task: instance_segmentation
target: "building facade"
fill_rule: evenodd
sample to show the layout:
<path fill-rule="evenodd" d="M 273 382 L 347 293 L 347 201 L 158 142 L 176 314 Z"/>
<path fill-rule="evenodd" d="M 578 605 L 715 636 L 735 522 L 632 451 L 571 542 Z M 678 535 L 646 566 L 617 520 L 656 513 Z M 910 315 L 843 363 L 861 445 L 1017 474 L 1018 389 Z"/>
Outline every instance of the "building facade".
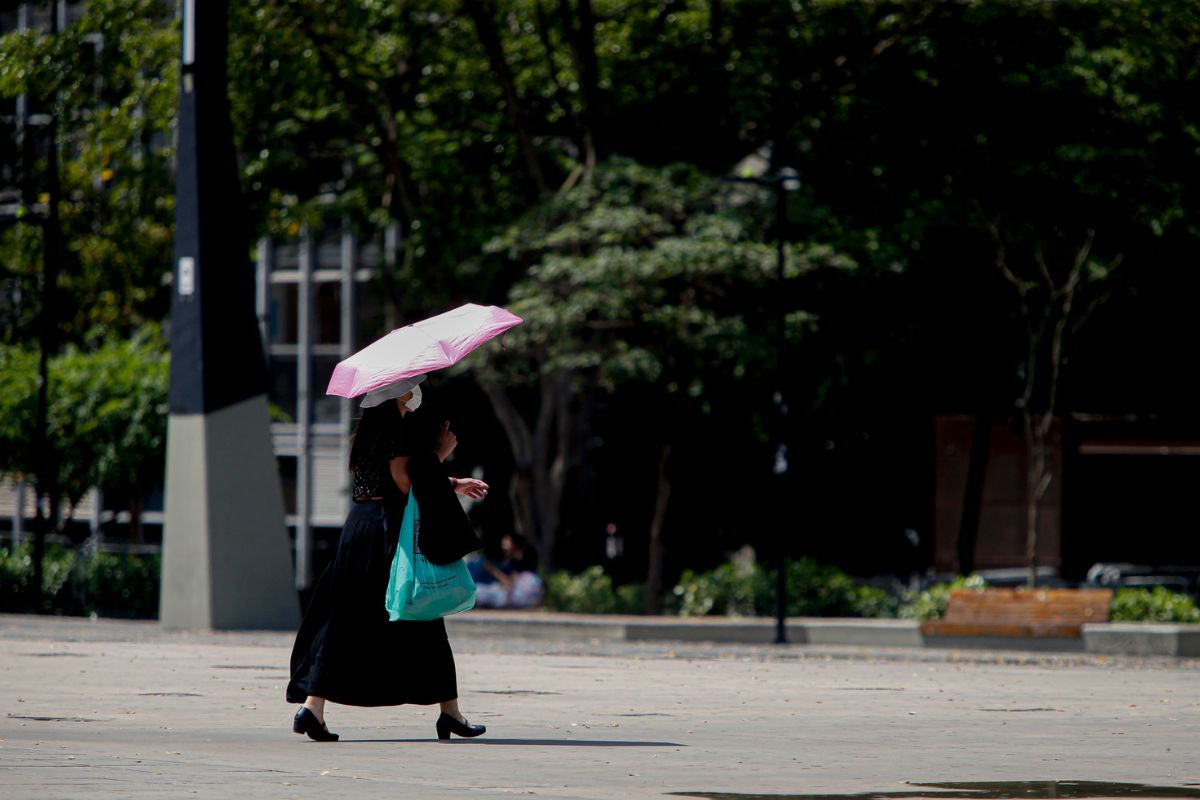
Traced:
<path fill-rule="evenodd" d="M 308 589 L 319 573 L 322 552 L 330 547 L 348 512 L 351 488 L 348 467 L 349 436 L 357 405 L 351 401 L 324 393 L 336 364 L 392 327 L 391 313 L 372 282 L 395 252 L 395 228 L 381 235 L 360 236 L 346 224 L 335 224 L 315 232 L 302 228 L 292 240 L 260 239 L 257 249 L 257 312 L 270 375 L 271 431 L 283 487 L 287 525 L 293 534 L 297 589 Z"/>

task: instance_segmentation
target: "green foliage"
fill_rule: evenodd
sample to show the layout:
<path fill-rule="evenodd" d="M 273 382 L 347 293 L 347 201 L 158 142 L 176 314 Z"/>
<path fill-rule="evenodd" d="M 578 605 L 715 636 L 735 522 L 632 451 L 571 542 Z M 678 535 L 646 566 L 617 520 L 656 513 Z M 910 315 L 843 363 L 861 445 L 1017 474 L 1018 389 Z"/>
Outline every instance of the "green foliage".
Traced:
<path fill-rule="evenodd" d="M 78 560 L 72 577 L 84 613 L 105 616 L 122 616 L 146 618 L 158 617 L 161 565 L 161 555 L 140 556 L 128 553 L 95 552 Z"/>
<path fill-rule="evenodd" d="M 472 257 L 492 226 L 502 224 L 524 210 L 537 196 L 507 114 L 512 108 L 492 75 L 472 22 L 459 2 L 426 0 L 414 3 L 349 3 L 330 14 L 326 3 L 302 0 L 282 4 L 268 0 L 241 0 L 230 7 L 230 93 L 239 151 L 244 154 L 243 189 L 263 232 L 294 234 L 300 226 L 343 217 L 373 229 L 397 221 L 404 233 L 396 273 L 387 277 L 406 288 L 395 297 L 404 314 L 418 315 L 454 296 L 488 291 L 458 266 Z M 535 37 L 502 26 L 508 46 L 537 46 Z"/>
<path fill-rule="evenodd" d="M 545 577 L 546 592 L 545 607 L 552 610 L 573 613 L 623 614 L 639 614 L 642 610 L 645 597 L 645 586 L 641 584 L 627 584 L 614 589 L 611 579 L 600 566 L 594 566 L 576 575 L 563 571 L 554 572 Z"/>
<path fill-rule="evenodd" d="M 0 546 L 0 610 L 27 610 L 27 592 L 34 573 L 30 544 L 18 546 Z M 75 562 L 75 554 L 60 547 L 47 548 L 42 579 L 42 607 L 36 610 L 45 611 L 55 610 L 56 602 L 68 580 Z"/>
<path fill-rule="evenodd" d="M 774 389 L 771 321 L 780 309 L 799 366 L 783 378 L 795 425 L 819 439 L 878 443 L 881 426 L 903 427 L 932 407 L 1012 406 L 1013 387 L 1050 363 L 1027 355 L 1009 287 L 998 286 L 996 230 L 1032 310 L 1058 294 L 1030 287 L 1029 276 L 1070 266 L 1088 230 L 1097 232 L 1082 273 L 1098 287 L 1119 263 L 1130 290 L 1076 297 L 1071 331 L 1086 311 L 1137 296 L 1143 320 L 1189 319 L 1186 308 L 1165 314 L 1144 287 L 1175 295 L 1200 235 L 1191 194 L 1200 179 L 1196 53 L 1200 45 L 1200 5 L 1194 0 L 932 3 L 750 0 L 592 1 L 593 20 L 569 0 L 350 2 L 239 0 L 230 4 L 230 97 L 250 221 L 262 232 L 294 234 L 302 224 L 347 217 L 366 231 L 400 223 L 399 255 L 378 288 L 407 320 L 466 299 L 510 304 L 529 320 L 509 336 L 508 356 L 492 365 L 515 392 L 505 425 L 531 421 L 541 451 L 514 438 L 514 462 L 556 464 L 574 475 L 583 442 L 614 438 L 588 420 L 566 420 L 595 398 L 572 395 L 541 414 L 549 373 L 567 373 L 585 387 L 666 404 L 670 424 L 719 415 L 761 442 L 766 400 Z M 90 0 L 83 19 L 56 35 L 12 34 L 0 40 L 0 97 L 23 95 L 58 122 L 67 264 L 60 277 L 62 333 L 83 352 L 166 317 L 173 201 L 170 165 L 178 83 L 178 28 L 171 5 L 154 0 Z M 42 234 L 25 208 L 21 224 L 0 226 L 0 344 L 29 344 L 41 302 Z M 798 168 L 804 186 L 788 199 L 787 278 L 776 281 L 769 192 L 712 181 L 769 144 L 772 160 Z M 1120 353 L 1173 354 L 1174 331 L 1117 316 L 1110 346 L 1070 347 L 1073 368 Z M 25 164 L 10 123 L 0 123 L 0 177 L 46 193 L 45 128 L 36 133 L 38 158 Z M 74 494 L 92 465 L 118 483 L 132 444 L 122 454 L 58 453 L 57 487 Z M 30 414 L 28 350 L 0 352 L 6 381 L 0 427 Z M 98 405 L 95 419 L 56 424 L 55 436 L 113 436 Z M 0 470 L 28 471 L 18 439 L 0 432 Z M 530 489 L 541 506 L 556 504 L 547 479 L 535 475 Z M 1156 403 L 1145 390 L 1132 400 L 1086 397 L 1094 406 Z M 156 440 L 148 416 L 131 433 L 140 443 Z M 102 57 L 90 58 L 87 38 L 103 34 Z M 605 398 L 613 418 L 629 407 Z M 678 486 L 696 475 L 680 466 Z"/>
<path fill-rule="evenodd" d="M 960 576 L 948 583 L 938 583 L 916 592 L 909 592 L 904 595 L 897 615 L 902 619 L 925 620 L 940 619 L 944 613 L 949 600 L 950 592 L 955 589 L 984 590 L 987 586 L 986 580 L 975 574 L 967 576 Z"/>
<path fill-rule="evenodd" d="M 680 615 L 770 616 L 776 612 L 775 575 L 750 558 L 739 556 L 704 574 L 686 570 L 673 591 Z M 895 615 L 896 603 L 885 590 L 860 584 L 832 565 L 824 565 L 807 558 L 789 560 L 786 575 L 788 616 L 890 617 Z"/>
<path fill-rule="evenodd" d="M 755 562 L 733 561 L 721 565 L 713 570 L 701 573 L 686 569 L 672 591 L 681 616 L 717 615 L 738 616 L 750 616 L 769 613 L 774 604 L 774 584 L 771 576 Z"/>
<path fill-rule="evenodd" d="M 1194 599 L 1187 594 L 1170 590 L 1160 585 L 1149 588 L 1120 588 L 1115 592 L 1111 606 L 1110 617 L 1112 621 L 1162 622 L 1185 623 L 1200 623 L 1200 612 Z"/>
<path fill-rule="evenodd" d="M 858 617 L 895 615 L 895 603 L 886 592 L 881 589 L 857 583 L 838 568 L 831 565 L 821 564 L 809 558 L 790 559 L 787 566 L 788 616 L 841 616 Z"/>
<path fill-rule="evenodd" d="M 509 307 L 526 321 L 510 333 L 508 355 L 496 361 L 507 385 L 518 385 L 561 370 L 594 377 L 609 392 L 632 382 L 652 387 L 662 403 L 691 401 L 707 412 L 714 387 L 736 382 L 744 394 L 747 381 L 762 378 L 773 364 L 772 303 L 784 302 L 791 311 L 786 329 L 793 344 L 813 329 L 815 319 L 796 308 L 802 288 L 795 279 L 818 268 L 853 269 L 853 262 L 825 246 L 787 246 L 785 283 L 777 284 L 775 246 L 766 237 L 762 194 L 719 182 L 695 168 L 682 164 L 653 168 L 616 157 L 598 166 L 590 179 L 545 203 L 484 246 L 490 270 L 520 276 L 509 295 Z"/>
<path fill-rule="evenodd" d="M 41 596 L 35 612 L 147 618 L 157 617 L 161 558 L 157 555 L 142 555 L 97 551 L 86 548 L 77 550 L 51 544 L 46 551 Z M 29 611 L 25 592 L 34 573 L 29 543 L 0 546 L 0 611 Z"/>
<path fill-rule="evenodd" d="M 168 371 L 166 345 L 157 326 L 150 326 L 129 339 L 107 341 L 91 351 L 72 346 L 50 361 L 47 445 L 54 468 L 47 487 L 50 494 L 66 498 L 73 506 L 91 486 L 98 486 L 138 501 L 161 482 L 165 465 Z M 5 392 L 0 392 L 0 475 L 32 478 L 35 465 L 31 434 L 36 421 L 37 354 L 25 348 L 0 345 L 0 360 L 6 380 Z"/>
<path fill-rule="evenodd" d="M 68 342 L 91 343 L 109 336 L 124 336 L 147 322 L 159 322 L 166 313 L 169 294 L 163 277 L 169 275 L 174 211 L 172 135 L 177 107 L 179 38 L 171 9 L 156 0 L 88 0 L 83 17 L 53 36 L 43 32 L 12 32 L 0 38 L 0 98 L 28 95 L 32 105 L 53 117 L 60 160 L 61 200 L 59 206 L 67 263 L 60 265 L 58 316 L 59 332 Z M 20 289 L 18 303 L 0 303 L 0 345 L 28 341 L 37 327 L 30 323 L 41 304 L 42 232 L 31 223 L 0 227 L 0 284 Z M 50 196 L 44 144 L 38 144 L 39 159 L 29 164 L 12 152 L 11 162 L 0 164 L 0 175 L 10 174 L 15 186 L 27 181 L 43 204 Z M 103 36 L 103 51 L 96 55 L 90 37 Z M 30 134 L 44 140 L 43 128 Z M 0 150 L 0 163 L 10 153 Z"/>

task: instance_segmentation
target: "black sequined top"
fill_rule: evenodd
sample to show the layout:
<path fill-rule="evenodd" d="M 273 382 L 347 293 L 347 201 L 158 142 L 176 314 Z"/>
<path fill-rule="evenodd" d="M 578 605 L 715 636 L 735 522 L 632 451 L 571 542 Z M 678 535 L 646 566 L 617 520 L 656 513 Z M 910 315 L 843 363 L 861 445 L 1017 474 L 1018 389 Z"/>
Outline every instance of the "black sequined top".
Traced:
<path fill-rule="evenodd" d="M 372 498 L 389 498 L 399 492 L 392 479 L 388 462 L 393 458 L 409 455 L 399 431 L 377 438 L 367 446 L 366 454 L 353 467 L 353 498 L 355 502 L 364 502 Z"/>

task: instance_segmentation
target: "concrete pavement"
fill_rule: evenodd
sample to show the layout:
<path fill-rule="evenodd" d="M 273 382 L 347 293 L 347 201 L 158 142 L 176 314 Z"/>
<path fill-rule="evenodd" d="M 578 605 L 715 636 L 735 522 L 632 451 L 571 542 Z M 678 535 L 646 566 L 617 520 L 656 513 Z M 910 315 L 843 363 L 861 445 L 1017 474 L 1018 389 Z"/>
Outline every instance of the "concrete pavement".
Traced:
<path fill-rule="evenodd" d="M 464 712 L 490 727 L 485 738 L 440 744 L 434 740 L 435 710 L 421 707 L 365 709 L 329 706 L 328 721 L 344 740 L 327 746 L 290 733 L 292 707 L 283 702 L 290 634 L 165 632 L 154 624 L 0 616 L 0 798 L 272 797 L 439 798 L 531 796 L 557 798 L 661 798 L 675 792 L 800 795 L 912 790 L 904 782 L 1092 780 L 1180 787 L 1200 783 L 1200 662 L 1191 659 L 849 646 L 633 641 L 596 636 L 516 637 L 471 635 L 466 625 L 452 626 Z"/>

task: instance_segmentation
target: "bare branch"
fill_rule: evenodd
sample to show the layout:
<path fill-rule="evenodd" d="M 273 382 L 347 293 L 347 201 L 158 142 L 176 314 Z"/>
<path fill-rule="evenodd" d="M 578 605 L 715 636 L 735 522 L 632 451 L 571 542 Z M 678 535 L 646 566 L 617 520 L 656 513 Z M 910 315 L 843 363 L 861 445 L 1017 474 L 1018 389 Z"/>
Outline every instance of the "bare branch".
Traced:
<path fill-rule="evenodd" d="M 1043 469 L 1042 476 L 1035 489 L 1034 496 L 1035 502 L 1039 502 L 1043 499 L 1053 480 L 1053 472 Z"/>
<path fill-rule="evenodd" d="M 1057 286 L 1048 267 L 1045 257 L 1040 238 L 1034 232 L 1033 237 L 1034 241 L 1033 258 L 1041 276 L 1046 285 L 1048 291 L 1052 293 L 1057 291 Z"/>
<path fill-rule="evenodd" d="M 1111 288 L 1100 295 L 1092 299 L 1084 310 L 1078 315 L 1069 332 L 1073 335 L 1078 332 L 1083 325 L 1099 307 L 1108 301 L 1112 295 Z M 1123 262 L 1124 256 L 1123 252 L 1114 257 L 1113 262 L 1110 266 L 1107 275 L 1109 277 L 1120 267 Z"/>
<path fill-rule="evenodd" d="M 982 209 L 979 209 L 984 226 L 988 231 L 997 248 L 997 253 L 992 264 L 998 268 L 1007 281 L 1017 288 L 1023 296 L 1026 289 L 1026 283 L 1019 278 L 1009 267 L 1006 260 L 1006 248 L 998 224 L 983 216 Z"/>
<path fill-rule="evenodd" d="M 1076 253 L 1076 257 L 1069 275 L 1067 289 L 1072 295 L 1079 282 L 1090 253 L 1095 236 L 1095 230 L 1089 228 L 1085 241 Z"/>

